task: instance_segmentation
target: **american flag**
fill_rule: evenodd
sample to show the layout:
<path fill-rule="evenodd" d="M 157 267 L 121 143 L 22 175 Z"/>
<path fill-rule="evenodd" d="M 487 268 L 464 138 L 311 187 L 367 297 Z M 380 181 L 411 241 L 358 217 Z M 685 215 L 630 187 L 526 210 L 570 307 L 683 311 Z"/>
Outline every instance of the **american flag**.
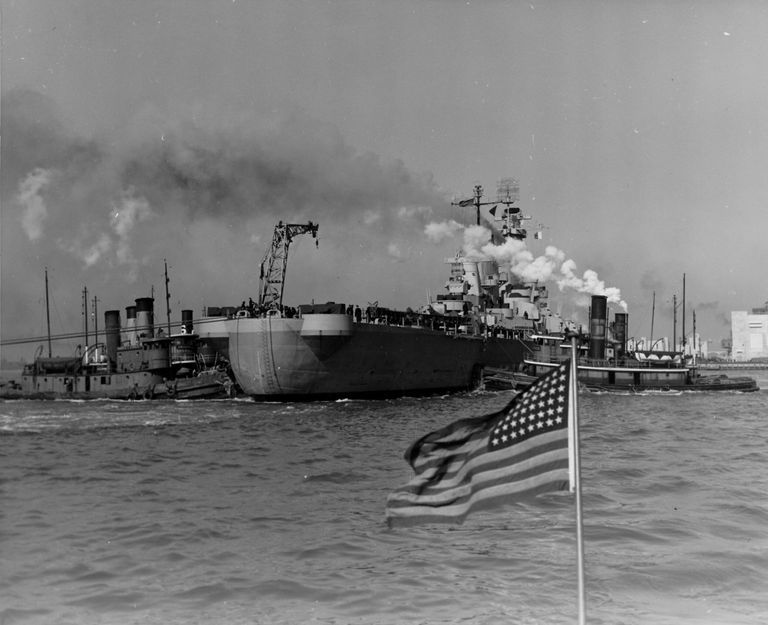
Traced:
<path fill-rule="evenodd" d="M 554 490 L 568 490 L 570 485 L 569 464 L 569 424 L 571 420 L 570 381 L 570 360 L 555 370 L 538 379 L 531 387 L 515 397 L 504 409 L 488 415 L 459 420 L 418 440 L 407 450 L 405 457 L 417 475 L 412 480 L 389 495 L 385 508 L 389 527 L 438 522 L 462 523 L 471 511 Z"/>

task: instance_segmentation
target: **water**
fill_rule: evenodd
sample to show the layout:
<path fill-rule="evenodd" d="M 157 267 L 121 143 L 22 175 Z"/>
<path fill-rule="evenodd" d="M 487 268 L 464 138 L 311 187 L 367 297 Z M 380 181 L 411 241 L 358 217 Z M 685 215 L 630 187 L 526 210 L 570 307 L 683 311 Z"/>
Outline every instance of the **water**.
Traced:
<path fill-rule="evenodd" d="M 575 623 L 577 602 L 575 516 L 572 496 L 563 492 L 471 516 L 464 525 L 388 530 L 383 517 L 387 492 L 411 477 L 402 454 L 412 440 L 454 419 L 500 408 L 510 397 L 505 393 L 476 393 L 456 396 L 399 400 L 274 404 L 237 400 L 194 402 L 0 402 L 0 624 L 353 623 L 371 624 L 428 623 Z M 765 463 L 768 426 L 768 390 L 750 394 L 581 395 L 582 465 L 588 623 L 753 624 L 768 622 L 768 474 Z M 748 372 L 768 389 L 767 371 Z"/>

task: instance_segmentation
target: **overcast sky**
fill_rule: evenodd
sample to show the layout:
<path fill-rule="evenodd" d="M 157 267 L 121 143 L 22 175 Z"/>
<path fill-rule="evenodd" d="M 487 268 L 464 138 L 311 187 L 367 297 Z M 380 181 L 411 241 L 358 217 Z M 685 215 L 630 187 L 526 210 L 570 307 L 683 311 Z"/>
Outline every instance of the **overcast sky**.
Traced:
<path fill-rule="evenodd" d="M 682 299 L 682 278 L 686 273 L 688 331 L 695 308 L 698 331 L 717 346 L 730 332 L 730 311 L 761 306 L 768 298 L 768 78 L 768 4 L 759 0 L 496 2 L 163 0 L 2 0 L 2 339 L 45 334 L 43 268 L 50 268 L 53 333 L 80 330 L 82 287 L 99 300 L 99 311 L 121 309 L 155 289 L 157 316 L 164 320 L 163 259 L 169 261 L 173 318 L 184 308 L 234 304 L 257 294 L 259 267 L 277 221 L 320 222 L 319 247 L 308 238 L 296 240 L 289 263 L 286 302 L 295 305 L 313 300 L 414 308 L 443 290 L 449 267 L 442 261 L 463 247 L 463 231 L 437 241 L 424 228 L 455 220 L 472 223 L 473 213 L 449 206 L 481 183 L 492 200 L 500 178 L 518 178 L 521 206 L 533 231 L 543 224 L 543 240 L 527 242 L 531 255 L 570 260 L 576 279 L 589 269 L 628 304 L 631 336 L 649 335 L 652 293 L 656 292 L 655 336 L 672 333 L 672 298 Z M 560 268 L 555 266 L 549 283 L 555 307 L 585 322 L 587 298 L 571 287 L 559 288 Z M 14 353 L 30 357 L 34 344 Z"/>

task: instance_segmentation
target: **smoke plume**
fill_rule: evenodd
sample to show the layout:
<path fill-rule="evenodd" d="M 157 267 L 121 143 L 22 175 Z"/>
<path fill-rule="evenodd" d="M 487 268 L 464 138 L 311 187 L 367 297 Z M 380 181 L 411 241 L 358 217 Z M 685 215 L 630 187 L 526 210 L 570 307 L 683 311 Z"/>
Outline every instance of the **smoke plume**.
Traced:
<path fill-rule="evenodd" d="M 41 193 L 45 186 L 49 184 L 53 172 L 40 168 L 35 168 L 25 179 L 20 182 L 16 199 L 22 209 L 21 221 L 24 231 L 31 241 L 39 239 L 43 233 L 43 223 L 49 212 Z"/>
<path fill-rule="evenodd" d="M 176 283 L 191 285 L 186 290 L 198 298 L 202 283 L 212 303 L 226 303 L 253 293 L 258 283 L 258 263 L 278 221 L 295 223 L 319 221 L 321 242 L 311 276 L 293 273 L 290 283 L 309 298 L 320 285 L 351 289 L 339 276 L 358 271 L 359 281 L 369 284 L 381 257 L 404 261 L 420 250 L 410 240 L 430 221 L 432 211 L 447 204 L 429 174 L 414 173 L 398 160 L 387 160 L 349 146 L 335 127 L 320 122 L 295 109 L 263 113 L 180 111 L 165 115 L 153 110 L 139 111 L 119 129 L 91 137 L 79 136 L 62 120 L 55 103 L 40 93 L 16 90 L 3 94 L 2 111 L 3 288 L 3 320 L 29 317 L 21 311 L 10 311 L 11 302 L 38 300 L 29 287 L 29 270 L 50 266 L 54 286 L 66 281 L 72 291 L 85 283 L 118 306 L 142 295 L 161 280 L 162 262 L 167 256 Z M 394 275 L 391 286 L 382 280 L 389 292 L 402 291 L 402 278 Z M 127 283 L 136 285 L 129 293 L 123 292 Z M 423 294 L 423 282 L 413 288 Z"/>
<path fill-rule="evenodd" d="M 464 229 L 463 251 L 466 257 L 475 260 L 493 259 L 502 265 L 508 265 L 513 274 L 525 282 L 536 282 L 543 283 L 554 280 L 560 290 L 570 289 L 579 293 L 606 296 L 609 303 L 617 304 L 627 311 L 627 304 L 621 297 L 620 289 L 613 287 L 607 287 L 594 270 L 588 269 L 581 276 L 577 276 L 575 260 L 567 259 L 563 251 L 551 245 L 546 247 L 543 255 L 535 256 L 527 247 L 525 241 L 509 238 L 501 244 L 497 245 L 491 242 L 491 231 L 483 226 L 472 225 Z M 425 232 L 431 240 L 437 240 L 434 233 L 450 236 L 462 227 L 455 222 L 429 223 L 425 228 Z"/>

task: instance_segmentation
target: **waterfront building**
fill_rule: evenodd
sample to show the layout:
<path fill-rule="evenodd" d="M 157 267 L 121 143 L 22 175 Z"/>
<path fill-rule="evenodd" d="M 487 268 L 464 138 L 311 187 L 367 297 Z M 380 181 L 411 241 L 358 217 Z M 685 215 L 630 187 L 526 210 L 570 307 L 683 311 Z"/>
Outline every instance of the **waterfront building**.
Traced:
<path fill-rule="evenodd" d="M 731 311 L 731 329 L 732 339 L 731 358 L 737 362 L 747 362 L 755 358 L 768 358 L 768 300 L 763 307 L 755 308 L 750 312 L 746 311 Z"/>

